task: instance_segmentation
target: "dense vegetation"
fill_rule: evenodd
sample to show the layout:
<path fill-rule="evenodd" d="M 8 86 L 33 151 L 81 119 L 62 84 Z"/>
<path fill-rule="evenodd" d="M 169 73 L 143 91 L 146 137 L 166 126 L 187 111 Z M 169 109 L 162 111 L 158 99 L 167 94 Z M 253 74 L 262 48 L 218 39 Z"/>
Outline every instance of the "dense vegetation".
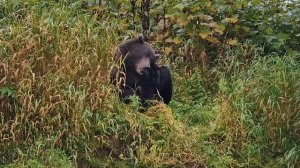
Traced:
<path fill-rule="evenodd" d="M 118 0 L 104 1 L 94 6 L 73 0 L 63 0 L 58 2 L 51 0 L 0 0 L 0 167 L 167 167 L 300 167 L 300 25 L 300 1 L 260 0 L 223 1 L 219 0 L 190 1 L 186 0 L 155 0 L 150 2 L 148 26 L 144 24 L 141 11 L 148 0 Z M 150 42 L 163 56 L 161 63 L 169 66 L 172 71 L 174 83 L 174 97 L 169 106 L 161 104 L 152 107 L 144 113 L 138 113 L 139 104 L 136 98 L 132 97 L 133 103 L 126 105 L 120 102 L 114 88 L 108 81 L 110 67 L 114 64 L 112 60 L 114 47 L 128 37 L 132 37 L 143 31 L 149 36 Z"/>

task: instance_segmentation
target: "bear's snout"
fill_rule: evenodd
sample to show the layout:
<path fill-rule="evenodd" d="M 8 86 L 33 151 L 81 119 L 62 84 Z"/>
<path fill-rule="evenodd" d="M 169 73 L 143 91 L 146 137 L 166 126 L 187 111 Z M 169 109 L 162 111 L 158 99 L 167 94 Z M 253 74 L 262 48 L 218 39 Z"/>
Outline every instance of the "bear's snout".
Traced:
<path fill-rule="evenodd" d="M 150 67 L 147 67 L 143 68 L 142 72 L 141 70 L 142 74 L 143 77 L 148 79 L 149 77 L 150 79 L 151 73 L 151 68 Z"/>
<path fill-rule="evenodd" d="M 144 57 L 140 59 L 136 64 L 136 68 L 137 72 L 139 75 L 143 75 L 143 71 L 144 73 L 145 69 L 150 68 L 150 59 L 146 57 Z"/>

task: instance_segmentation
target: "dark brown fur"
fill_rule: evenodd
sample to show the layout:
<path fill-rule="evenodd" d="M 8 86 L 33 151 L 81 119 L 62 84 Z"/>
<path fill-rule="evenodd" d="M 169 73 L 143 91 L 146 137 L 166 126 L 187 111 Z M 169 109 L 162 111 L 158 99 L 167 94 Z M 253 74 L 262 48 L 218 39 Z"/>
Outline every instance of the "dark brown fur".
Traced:
<path fill-rule="evenodd" d="M 139 36 L 137 37 L 126 41 L 118 46 L 116 53 L 116 61 L 124 63 L 120 67 L 112 69 L 111 78 L 112 83 L 118 86 L 120 98 L 126 103 L 130 102 L 129 101 L 129 96 L 136 94 L 140 99 L 144 107 L 149 105 L 145 102 L 148 100 L 163 100 L 167 105 L 171 99 L 172 95 L 172 85 L 171 74 L 168 68 L 164 66 L 160 68 L 157 63 L 157 60 L 159 57 L 148 43 L 144 41 L 143 36 Z"/>

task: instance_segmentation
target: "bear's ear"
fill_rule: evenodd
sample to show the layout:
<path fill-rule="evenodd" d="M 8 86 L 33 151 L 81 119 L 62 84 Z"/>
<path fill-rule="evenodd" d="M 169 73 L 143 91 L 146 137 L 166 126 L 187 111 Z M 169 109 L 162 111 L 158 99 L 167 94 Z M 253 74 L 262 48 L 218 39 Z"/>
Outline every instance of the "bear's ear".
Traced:
<path fill-rule="evenodd" d="M 144 37 L 141 33 L 137 38 L 139 43 L 144 43 Z"/>

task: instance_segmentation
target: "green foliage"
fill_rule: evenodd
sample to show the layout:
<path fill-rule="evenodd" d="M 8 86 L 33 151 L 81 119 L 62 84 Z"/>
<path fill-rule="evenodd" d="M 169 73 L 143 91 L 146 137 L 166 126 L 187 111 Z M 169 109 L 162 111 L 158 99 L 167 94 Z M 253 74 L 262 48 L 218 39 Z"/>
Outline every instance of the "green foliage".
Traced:
<path fill-rule="evenodd" d="M 287 2 L 287 1 L 274 1 L 264 1 L 255 3 L 246 7 L 241 11 L 239 12 L 241 16 L 241 25 L 246 26 L 247 30 L 245 37 L 250 38 L 257 44 L 264 45 L 266 53 L 275 52 L 282 54 L 290 49 L 299 50 L 299 35 L 300 31 L 299 26 L 299 17 L 300 13 L 299 6 L 300 5 L 298 1 Z"/>
<path fill-rule="evenodd" d="M 223 51 L 219 46 L 236 46 L 239 42 L 243 42 L 250 38 L 254 44 L 264 46 L 265 55 L 274 52 L 282 55 L 289 50 L 299 50 L 299 14 L 299 1 L 286 1 L 272 0 L 262 1 L 258 0 L 252 1 L 248 0 L 236 1 L 223 1 L 219 0 L 215 1 L 208 0 L 204 1 L 188 1 L 178 0 L 168 1 L 156 0 L 151 3 L 150 17 L 151 27 L 150 39 L 152 39 L 163 48 L 166 55 L 172 54 L 185 57 L 198 56 L 203 52 L 207 53 L 209 58 L 214 59 L 223 55 Z M 135 4 L 134 8 L 128 1 L 109 2 L 105 5 L 95 8 L 101 11 L 102 16 L 113 17 L 118 25 L 123 28 L 122 30 L 127 30 L 125 34 L 131 34 L 137 31 L 141 32 L 139 10 L 141 4 L 141 0 L 131 1 Z M 109 13 L 104 14 L 104 11 Z"/>
<path fill-rule="evenodd" d="M 12 89 L 14 88 L 8 87 L 0 87 L 0 96 L 2 96 L 13 97 L 11 98 L 15 97 L 16 93 L 16 90 Z"/>
<path fill-rule="evenodd" d="M 34 153 L 23 154 L 21 150 L 17 151 L 20 153 L 21 153 L 27 157 L 30 157 L 28 158 L 21 158 L 13 163 L 7 166 L 8 168 L 21 167 L 27 168 L 28 167 L 50 167 L 65 168 L 69 168 L 74 167 L 74 166 L 68 158 L 63 152 L 56 149 L 49 149 L 39 154 L 35 155 L 34 154 L 38 148 L 34 147 L 33 146 L 32 152 Z"/>
<path fill-rule="evenodd" d="M 175 94 L 172 102 L 171 103 L 172 110 L 188 123 L 192 125 L 204 124 L 208 124 L 213 118 L 215 114 L 213 110 L 209 108 L 212 105 L 211 100 L 212 102 L 211 94 L 211 90 L 205 86 L 206 81 L 204 81 L 204 77 L 200 71 L 196 71 L 193 75 L 186 77 L 178 77 L 177 81 L 178 85 L 175 84 Z"/>

